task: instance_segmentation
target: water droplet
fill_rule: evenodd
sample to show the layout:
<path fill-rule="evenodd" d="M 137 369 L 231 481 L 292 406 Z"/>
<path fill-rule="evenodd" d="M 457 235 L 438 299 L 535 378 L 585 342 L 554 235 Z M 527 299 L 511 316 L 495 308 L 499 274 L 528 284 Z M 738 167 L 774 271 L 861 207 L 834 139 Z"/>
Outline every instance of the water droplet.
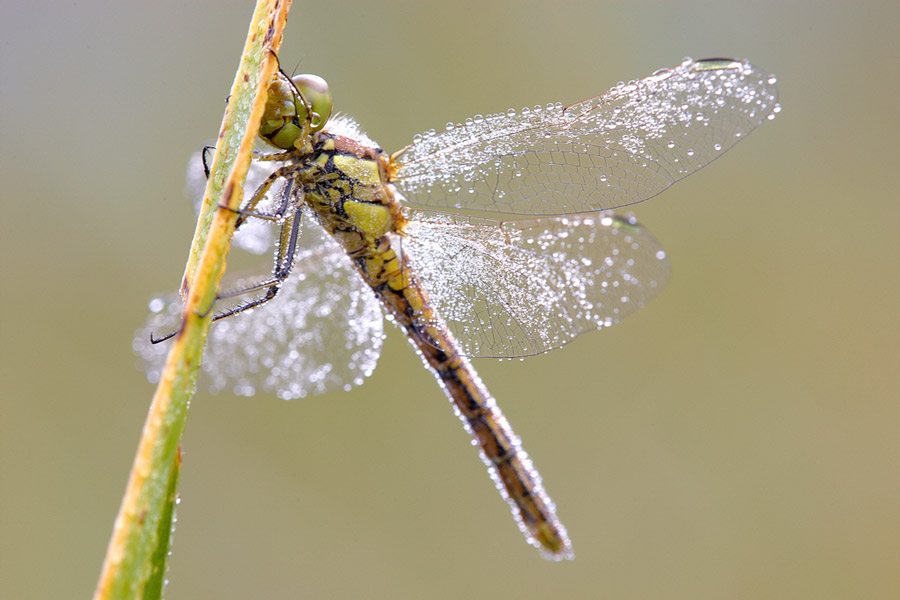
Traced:
<path fill-rule="evenodd" d="M 148 305 L 150 311 L 154 313 L 159 313 L 164 309 L 165 305 L 165 301 L 161 298 L 153 298 Z"/>
<path fill-rule="evenodd" d="M 688 149 L 686 154 L 690 157 L 694 155 L 694 150 L 692 149 Z"/>
<path fill-rule="evenodd" d="M 674 145 L 676 145 L 674 141 L 669 141 L 667 144 L 667 148 L 672 149 L 676 146 Z"/>
<path fill-rule="evenodd" d="M 664 250 L 658 250 L 655 255 L 657 259 L 662 260 L 666 258 L 666 254 Z"/>
<path fill-rule="evenodd" d="M 722 145 L 718 143 L 717 143 L 715 144 L 714 145 L 714 150 L 719 151 L 722 149 Z"/>

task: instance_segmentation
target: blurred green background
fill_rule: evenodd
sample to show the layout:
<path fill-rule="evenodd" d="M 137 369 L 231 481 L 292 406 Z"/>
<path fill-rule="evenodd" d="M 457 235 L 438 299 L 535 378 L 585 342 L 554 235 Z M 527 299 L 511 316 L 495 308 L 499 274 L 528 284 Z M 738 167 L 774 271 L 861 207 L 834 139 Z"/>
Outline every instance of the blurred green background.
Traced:
<path fill-rule="evenodd" d="M 575 544 L 576 561 L 548 564 L 525 544 L 443 395 L 398 332 L 391 330 L 375 376 L 354 391 L 287 403 L 272 397 L 195 396 L 188 425 L 168 599 L 301 597 L 322 598 L 900 598 L 900 233 L 898 153 L 900 72 L 898 3 L 548 2 L 295 2 L 281 56 L 286 69 L 320 73 L 330 81 L 338 108 L 355 116 L 385 149 L 398 149 L 418 132 L 472 115 L 556 100 L 571 103 L 690 56 L 743 56 L 779 77 L 783 111 L 722 159 L 634 212 L 669 251 L 674 278 L 657 300 L 610 331 L 585 336 L 562 350 L 521 362 L 478 361 L 477 366 L 540 469 Z M 250 2 L 83 3 L 3 3 L 0 24 L 0 177 L 5 184 L 0 229 L 2 305 L 0 320 L 0 579 L 5 598 L 89 597 L 95 584 L 152 392 L 129 349 L 152 294 L 178 286 L 195 220 L 182 192 L 186 158 L 216 134 L 251 14 Z"/>

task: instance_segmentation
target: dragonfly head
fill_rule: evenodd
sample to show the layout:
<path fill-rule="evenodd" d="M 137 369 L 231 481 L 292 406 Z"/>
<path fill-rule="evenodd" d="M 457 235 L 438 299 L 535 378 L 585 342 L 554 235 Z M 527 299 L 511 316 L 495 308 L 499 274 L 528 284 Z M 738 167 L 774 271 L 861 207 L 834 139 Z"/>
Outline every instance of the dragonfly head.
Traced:
<path fill-rule="evenodd" d="M 308 74 L 297 75 L 289 79 L 279 71 L 273 79 L 268 88 L 268 95 L 259 135 L 265 140 L 276 147 L 287 150 L 294 148 L 313 133 L 318 131 L 327 123 L 332 111 L 332 97 L 326 81 L 319 76 Z"/>

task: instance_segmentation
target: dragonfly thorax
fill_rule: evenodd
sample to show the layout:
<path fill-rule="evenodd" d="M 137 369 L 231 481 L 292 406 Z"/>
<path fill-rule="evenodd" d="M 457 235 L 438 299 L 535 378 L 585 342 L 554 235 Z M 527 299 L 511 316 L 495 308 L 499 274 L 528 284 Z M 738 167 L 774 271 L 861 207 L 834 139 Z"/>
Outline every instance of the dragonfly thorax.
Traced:
<path fill-rule="evenodd" d="M 365 252 L 364 248 L 374 248 L 380 238 L 391 232 L 400 232 L 404 220 L 392 186 L 387 183 L 388 156 L 365 138 L 357 139 L 324 131 L 317 134 L 313 152 L 308 158 L 310 182 L 306 187 L 306 202 L 316 213 L 323 227 L 338 238 L 349 252 Z"/>

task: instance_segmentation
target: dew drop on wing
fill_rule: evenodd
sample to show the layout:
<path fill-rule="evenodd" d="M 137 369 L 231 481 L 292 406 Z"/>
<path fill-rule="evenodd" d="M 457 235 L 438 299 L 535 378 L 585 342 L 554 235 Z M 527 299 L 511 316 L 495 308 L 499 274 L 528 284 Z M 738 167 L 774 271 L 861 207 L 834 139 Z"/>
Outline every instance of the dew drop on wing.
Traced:
<path fill-rule="evenodd" d="M 659 291 L 668 278 L 668 264 L 658 244 L 632 218 L 621 218 L 605 212 L 598 217 L 580 215 L 500 222 L 495 220 L 409 210 L 404 249 L 434 304 L 467 356 L 509 358 L 541 353 L 562 346 L 584 332 L 603 327 L 612 316 L 616 320 L 642 306 Z M 605 293 L 607 287 L 622 289 L 615 295 Z"/>
<path fill-rule="evenodd" d="M 658 71 L 646 78 L 615 86 L 607 93 L 564 108 L 558 102 L 539 112 L 509 112 L 489 116 L 483 124 L 474 119 L 465 126 L 431 136 L 422 144 L 418 144 L 397 155 L 398 178 L 396 184 L 412 205 L 440 209 L 457 207 L 469 211 L 526 215 L 580 213 L 626 206 L 652 197 L 715 159 L 777 111 L 777 95 L 772 76 L 741 60 L 694 61 L 687 59 L 679 66 Z"/>

